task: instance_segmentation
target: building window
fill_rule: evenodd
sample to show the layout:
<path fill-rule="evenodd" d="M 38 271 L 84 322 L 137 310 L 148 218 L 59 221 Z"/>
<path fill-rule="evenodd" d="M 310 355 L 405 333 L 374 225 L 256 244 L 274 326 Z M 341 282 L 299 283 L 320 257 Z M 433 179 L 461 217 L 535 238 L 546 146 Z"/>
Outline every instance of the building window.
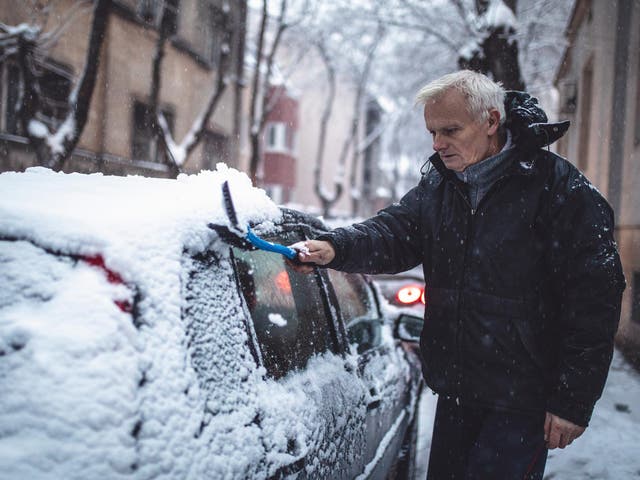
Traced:
<path fill-rule="evenodd" d="M 18 66 L 12 62 L 5 62 L 1 65 L 0 74 L 0 110 L 2 113 L 0 120 L 1 124 L 1 131 L 16 135 L 21 135 L 21 127 L 18 115 L 19 101 L 21 85 L 20 80 L 20 71 Z"/>
<path fill-rule="evenodd" d="M 577 85 L 575 81 L 571 80 L 565 80 L 562 84 L 560 88 L 561 96 L 560 108 L 560 112 L 564 114 L 574 114 L 576 110 L 577 98 Z"/>
<path fill-rule="evenodd" d="M 631 318 L 633 322 L 640 324 L 640 271 L 634 271 L 632 279 L 632 301 Z"/>
<path fill-rule="evenodd" d="M 146 22 L 151 23 L 155 23 L 157 19 L 160 14 L 162 5 L 162 0 L 139 0 L 138 2 L 137 11 L 138 15 Z"/>
<path fill-rule="evenodd" d="M 41 113 L 42 117 L 39 119 L 48 125 L 53 130 L 57 128 L 62 122 L 68 113 L 68 100 L 71 89 L 71 73 L 59 67 L 48 66 L 42 70 L 39 80 L 39 84 L 41 95 Z"/>
<path fill-rule="evenodd" d="M 132 150 L 132 159 L 166 163 L 165 153 L 158 147 L 156 139 L 153 133 L 152 113 L 147 105 L 141 102 L 134 102 L 133 115 Z M 173 132 L 174 116 L 170 111 L 163 109 L 163 113 L 169 126 L 170 131 Z"/>
<path fill-rule="evenodd" d="M 204 140 L 203 157 L 202 164 L 203 168 L 208 168 L 213 169 L 218 162 L 229 163 L 230 155 L 229 141 L 226 136 L 213 132 L 205 132 Z"/>
<path fill-rule="evenodd" d="M 266 128 L 265 143 L 265 151 L 274 151 L 285 152 L 291 150 L 295 141 L 294 136 L 295 132 L 284 123 L 280 122 L 272 122 L 267 124 Z"/>
<path fill-rule="evenodd" d="M 164 21 L 166 24 L 167 31 L 169 35 L 174 35 L 177 31 L 178 24 L 179 6 L 179 0 L 165 0 L 164 6 L 165 10 L 164 15 Z"/>
<path fill-rule="evenodd" d="M 268 197 L 275 203 L 279 205 L 285 203 L 283 186 L 276 184 L 271 184 L 269 185 L 264 185 L 263 187 Z"/>
<path fill-rule="evenodd" d="M 286 136 L 286 144 L 289 151 L 292 152 L 295 150 L 296 142 L 297 139 L 296 132 L 292 127 L 287 126 L 286 131 L 287 131 Z"/>
<path fill-rule="evenodd" d="M 43 122 L 52 130 L 57 129 L 68 113 L 68 100 L 72 85 L 72 73 L 70 69 L 59 65 L 49 60 L 45 60 L 37 66 L 36 78 L 40 94 L 40 110 L 37 115 L 37 119 Z M 9 61 L 2 64 L 0 68 L 0 95 L 1 127 L 2 131 L 16 135 L 22 135 L 22 128 L 18 112 L 20 95 L 23 88 L 20 69 L 14 62 Z"/>
<path fill-rule="evenodd" d="M 216 6 L 212 5 L 209 1 L 201 0 L 199 4 L 199 11 L 201 46 L 204 59 L 213 65 L 217 65 L 218 59 L 224 38 L 224 30 L 226 27 L 224 23 L 225 16 L 222 10 Z"/>
<path fill-rule="evenodd" d="M 580 170 L 584 171 L 588 168 L 589 143 L 591 120 L 592 103 L 593 99 L 592 91 L 593 83 L 593 59 L 590 59 L 587 63 L 583 70 L 582 79 L 582 85 L 580 95 L 580 113 L 579 144 L 577 165 Z"/>

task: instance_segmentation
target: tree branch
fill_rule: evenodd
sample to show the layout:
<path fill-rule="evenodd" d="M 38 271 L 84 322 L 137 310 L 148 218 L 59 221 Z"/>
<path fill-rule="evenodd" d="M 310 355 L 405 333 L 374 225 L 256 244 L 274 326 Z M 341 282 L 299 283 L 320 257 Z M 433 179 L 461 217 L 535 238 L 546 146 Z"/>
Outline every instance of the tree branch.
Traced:
<path fill-rule="evenodd" d="M 324 216 L 329 217 L 331 208 L 341 196 L 343 189 L 342 179 L 335 181 L 335 189 L 333 195 L 328 194 L 322 187 L 322 167 L 328 122 L 330 118 L 335 98 L 336 84 L 336 76 L 335 69 L 328 54 L 324 39 L 321 37 L 315 44 L 319 52 L 327 73 L 327 77 L 329 89 L 329 93 L 321 119 L 318 144 L 314 172 L 314 190 L 321 202 Z"/>
<path fill-rule="evenodd" d="M 250 108 L 250 119 L 249 117 L 250 127 L 249 132 L 251 148 L 251 154 L 249 170 L 249 175 L 254 186 L 257 180 L 257 170 L 260 158 L 259 126 L 257 116 L 257 105 L 259 96 L 260 74 L 262 62 L 266 25 L 268 17 L 267 6 L 267 0 L 263 0 L 262 7 L 262 15 L 257 43 L 254 73 L 252 84 L 252 92 Z"/>

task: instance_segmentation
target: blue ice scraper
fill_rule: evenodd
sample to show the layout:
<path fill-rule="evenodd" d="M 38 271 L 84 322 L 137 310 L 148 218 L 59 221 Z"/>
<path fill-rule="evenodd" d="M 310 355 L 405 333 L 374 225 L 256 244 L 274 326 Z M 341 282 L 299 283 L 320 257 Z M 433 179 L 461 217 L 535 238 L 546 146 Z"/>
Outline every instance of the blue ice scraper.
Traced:
<path fill-rule="evenodd" d="M 228 183 L 226 180 L 222 185 L 222 192 L 225 209 L 228 217 L 232 225 L 232 229 L 219 225 L 209 224 L 210 228 L 214 229 L 224 240 L 231 244 L 244 249 L 258 249 L 272 252 L 280 254 L 297 263 L 297 251 L 287 246 L 266 241 L 255 234 L 248 224 L 246 235 L 240 228 Z"/>

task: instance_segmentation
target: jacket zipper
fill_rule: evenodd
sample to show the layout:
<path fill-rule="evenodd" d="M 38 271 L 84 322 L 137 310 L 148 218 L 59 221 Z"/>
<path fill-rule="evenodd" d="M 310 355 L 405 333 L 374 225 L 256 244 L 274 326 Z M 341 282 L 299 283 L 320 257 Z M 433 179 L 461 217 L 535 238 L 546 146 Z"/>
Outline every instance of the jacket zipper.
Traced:
<path fill-rule="evenodd" d="M 457 396 L 456 400 L 458 404 L 464 378 L 463 373 L 463 359 L 464 353 L 461 345 L 463 325 L 462 314 L 462 310 L 464 306 L 464 299 L 461 295 L 464 285 L 464 280 L 467 267 L 470 241 L 472 235 L 474 224 L 474 218 L 479 209 L 482 204 L 486 203 L 487 198 L 495 191 L 497 186 L 503 182 L 509 175 L 503 175 L 497 179 L 478 203 L 477 208 L 473 208 L 468 198 L 455 181 L 453 182 L 454 188 L 463 201 L 469 209 L 468 224 L 465 233 L 465 248 L 459 283 L 456 302 L 457 314 L 456 351 L 459 368 L 459 382 L 456 386 L 456 390 Z"/>
<path fill-rule="evenodd" d="M 493 183 L 489 189 L 478 203 L 476 210 L 472 209 L 470 204 L 467 200 L 467 203 L 471 210 L 473 216 L 480 208 L 482 204 L 486 203 L 488 197 L 489 197 L 496 191 L 498 186 L 502 184 L 504 180 L 510 176 L 509 174 L 500 177 Z"/>
<path fill-rule="evenodd" d="M 464 250 L 463 262 L 456 295 L 457 295 L 456 304 L 457 314 L 456 323 L 457 321 L 456 341 L 455 345 L 459 371 L 458 376 L 458 382 L 456 385 L 456 391 L 457 395 L 456 402 L 459 404 L 464 379 L 463 362 L 464 352 L 462 348 L 462 341 L 463 323 L 462 310 L 464 307 L 464 299 L 461 295 L 465 281 L 464 281 L 468 260 L 469 244 L 472 236 L 474 217 L 477 211 L 472 206 L 469 200 L 461 189 L 454 183 L 455 189 L 469 209 L 467 228 L 465 229 Z"/>

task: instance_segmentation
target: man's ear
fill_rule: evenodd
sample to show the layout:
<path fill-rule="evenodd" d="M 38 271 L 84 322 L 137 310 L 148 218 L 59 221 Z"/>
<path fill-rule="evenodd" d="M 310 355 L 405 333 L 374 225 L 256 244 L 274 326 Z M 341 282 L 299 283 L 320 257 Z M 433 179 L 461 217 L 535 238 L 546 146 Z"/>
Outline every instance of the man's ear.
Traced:
<path fill-rule="evenodd" d="M 500 121 L 500 112 L 496 109 L 490 109 L 489 112 L 488 124 L 489 126 L 488 135 L 493 135 L 497 133 L 499 127 Z"/>

